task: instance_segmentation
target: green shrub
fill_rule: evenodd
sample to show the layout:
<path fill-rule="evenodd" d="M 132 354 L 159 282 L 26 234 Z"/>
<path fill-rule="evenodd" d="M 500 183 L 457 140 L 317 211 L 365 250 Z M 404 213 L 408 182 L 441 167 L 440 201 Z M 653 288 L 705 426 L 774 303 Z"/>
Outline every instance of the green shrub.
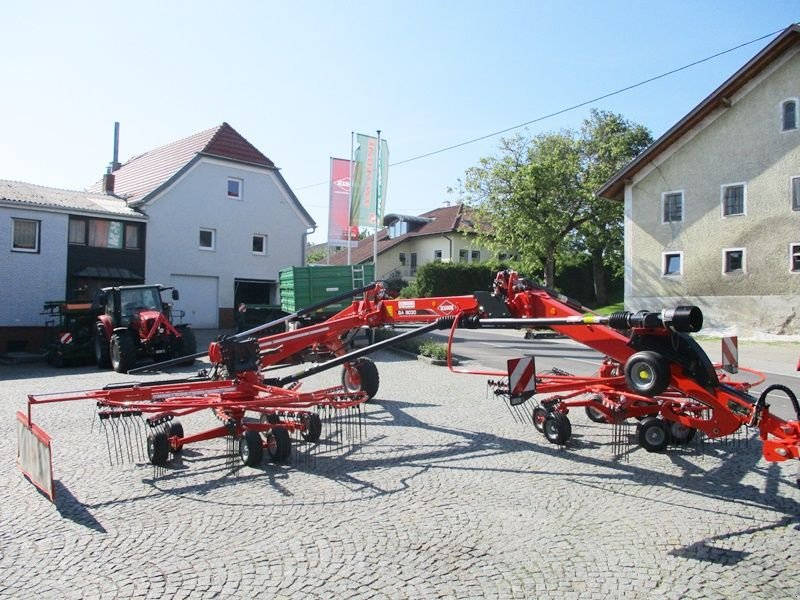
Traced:
<path fill-rule="evenodd" d="M 428 340 L 420 343 L 418 349 L 418 354 L 437 360 L 446 360 L 447 356 L 447 352 L 445 344 Z"/>

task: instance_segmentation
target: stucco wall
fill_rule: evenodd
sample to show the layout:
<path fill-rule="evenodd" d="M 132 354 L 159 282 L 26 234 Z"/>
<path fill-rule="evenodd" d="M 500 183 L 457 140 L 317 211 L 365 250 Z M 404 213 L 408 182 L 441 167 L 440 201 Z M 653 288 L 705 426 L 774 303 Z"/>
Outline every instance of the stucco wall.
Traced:
<path fill-rule="evenodd" d="M 67 252 L 68 215 L 44 211 L 20 210 L 0 207 L 0 303 L 0 327 L 24 327 L 45 325 L 46 317 L 39 314 L 45 301 L 65 299 Z M 12 218 L 40 220 L 40 249 L 39 253 L 17 252 L 12 251 Z"/>
<path fill-rule="evenodd" d="M 707 322 L 724 315 L 730 324 L 741 324 L 743 329 L 780 330 L 784 333 L 800 333 L 800 320 L 791 317 L 800 305 L 800 274 L 790 272 L 789 243 L 800 243 L 800 212 L 791 210 L 791 178 L 800 176 L 800 130 L 781 132 L 780 105 L 785 99 L 800 96 L 800 56 L 796 53 L 775 64 L 735 96 L 730 107 L 720 111 L 686 137 L 679 146 L 656 158 L 626 189 L 626 306 L 632 309 L 653 308 L 652 303 L 664 304 L 660 299 L 690 298 L 706 308 Z M 722 185 L 746 183 L 745 215 L 724 217 L 722 213 Z M 662 193 L 670 191 L 684 192 L 684 221 L 679 223 L 662 223 Z M 723 252 L 727 248 L 745 248 L 746 268 L 742 274 L 723 274 Z M 683 273 L 678 276 L 662 276 L 662 252 L 683 251 Z"/>
<path fill-rule="evenodd" d="M 205 158 L 197 163 L 161 196 L 149 203 L 143 210 L 150 216 L 147 243 L 147 282 L 170 284 L 173 274 L 215 277 L 219 280 L 219 307 L 232 307 L 234 302 L 234 279 L 278 280 L 280 268 L 303 265 L 306 225 L 293 207 L 286 191 L 273 172 Z M 211 251 L 199 248 L 199 232 L 201 228 L 215 230 L 215 249 Z M 243 180 L 241 200 L 234 200 L 227 197 L 228 176 Z M 267 251 L 265 256 L 252 253 L 252 238 L 254 234 L 267 234 Z"/>

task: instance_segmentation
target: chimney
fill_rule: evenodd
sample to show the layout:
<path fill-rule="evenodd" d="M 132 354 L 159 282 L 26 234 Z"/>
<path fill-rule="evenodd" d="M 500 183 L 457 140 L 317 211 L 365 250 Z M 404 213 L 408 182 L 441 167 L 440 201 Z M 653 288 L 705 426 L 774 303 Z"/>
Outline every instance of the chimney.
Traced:
<path fill-rule="evenodd" d="M 113 155 L 113 159 L 110 165 L 110 172 L 112 173 L 118 170 L 121 166 L 118 160 L 119 148 L 119 122 L 114 122 L 114 138 Z"/>
<path fill-rule="evenodd" d="M 112 166 L 107 167 L 107 172 L 103 176 L 103 180 L 102 185 L 104 194 L 114 195 L 115 180 L 115 176 L 112 172 Z"/>

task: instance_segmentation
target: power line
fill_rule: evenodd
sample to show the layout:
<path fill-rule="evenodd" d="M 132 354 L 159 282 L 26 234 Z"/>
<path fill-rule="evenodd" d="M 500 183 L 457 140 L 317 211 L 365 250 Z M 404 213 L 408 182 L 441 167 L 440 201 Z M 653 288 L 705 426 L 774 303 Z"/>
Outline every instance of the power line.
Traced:
<path fill-rule="evenodd" d="M 634 89 L 693 67 L 709 61 L 780 33 L 784 28 L 778 30 L 712 55 L 666 72 L 602 95 L 516 125 L 475 138 L 453 145 L 389 164 L 389 168 L 405 164 L 452 150 L 506 133 L 574 110 Z M 327 184 L 328 180 L 294 189 L 300 190 Z"/>

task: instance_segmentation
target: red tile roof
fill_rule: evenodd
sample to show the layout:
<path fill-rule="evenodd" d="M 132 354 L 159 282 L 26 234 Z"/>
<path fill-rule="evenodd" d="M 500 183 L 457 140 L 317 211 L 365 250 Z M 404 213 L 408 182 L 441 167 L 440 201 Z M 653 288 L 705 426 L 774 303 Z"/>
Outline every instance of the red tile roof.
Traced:
<path fill-rule="evenodd" d="M 128 199 L 130 204 L 135 205 L 147 199 L 149 195 L 158 190 L 191 162 L 199 155 L 212 156 L 271 168 L 275 167 L 274 163 L 237 132 L 227 122 L 223 124 L 150 151 L 129 160 L 113 173 L 115 177 L 114 194 Z M 88 189 L 92 192 L 102 192 L 102 179 Z"/>
<path fill-rule="evenodd" d="M 441 207 L 418 216 L 433 220 L 423 224 L 418 228 L 395 238 L 389 239 L 388 234 L 388 228 L 381 229 L 377 232 L 378 244 L 378 254 L 381 254 L 387 250 L 411 238 L 457 232 L 462 226 L 470 226 L 471 224 L 466 216 L 468 212 L 468 208 L 461 204 L 451 206 Z M 359 241 L 358 247 L 351 248 L 351 263 L 356 264 L 372 261 L 374 250 L 374 235 Z M 346 249 L 331 255 L 329 264 L 346 265 L 348 253 Z"/>

